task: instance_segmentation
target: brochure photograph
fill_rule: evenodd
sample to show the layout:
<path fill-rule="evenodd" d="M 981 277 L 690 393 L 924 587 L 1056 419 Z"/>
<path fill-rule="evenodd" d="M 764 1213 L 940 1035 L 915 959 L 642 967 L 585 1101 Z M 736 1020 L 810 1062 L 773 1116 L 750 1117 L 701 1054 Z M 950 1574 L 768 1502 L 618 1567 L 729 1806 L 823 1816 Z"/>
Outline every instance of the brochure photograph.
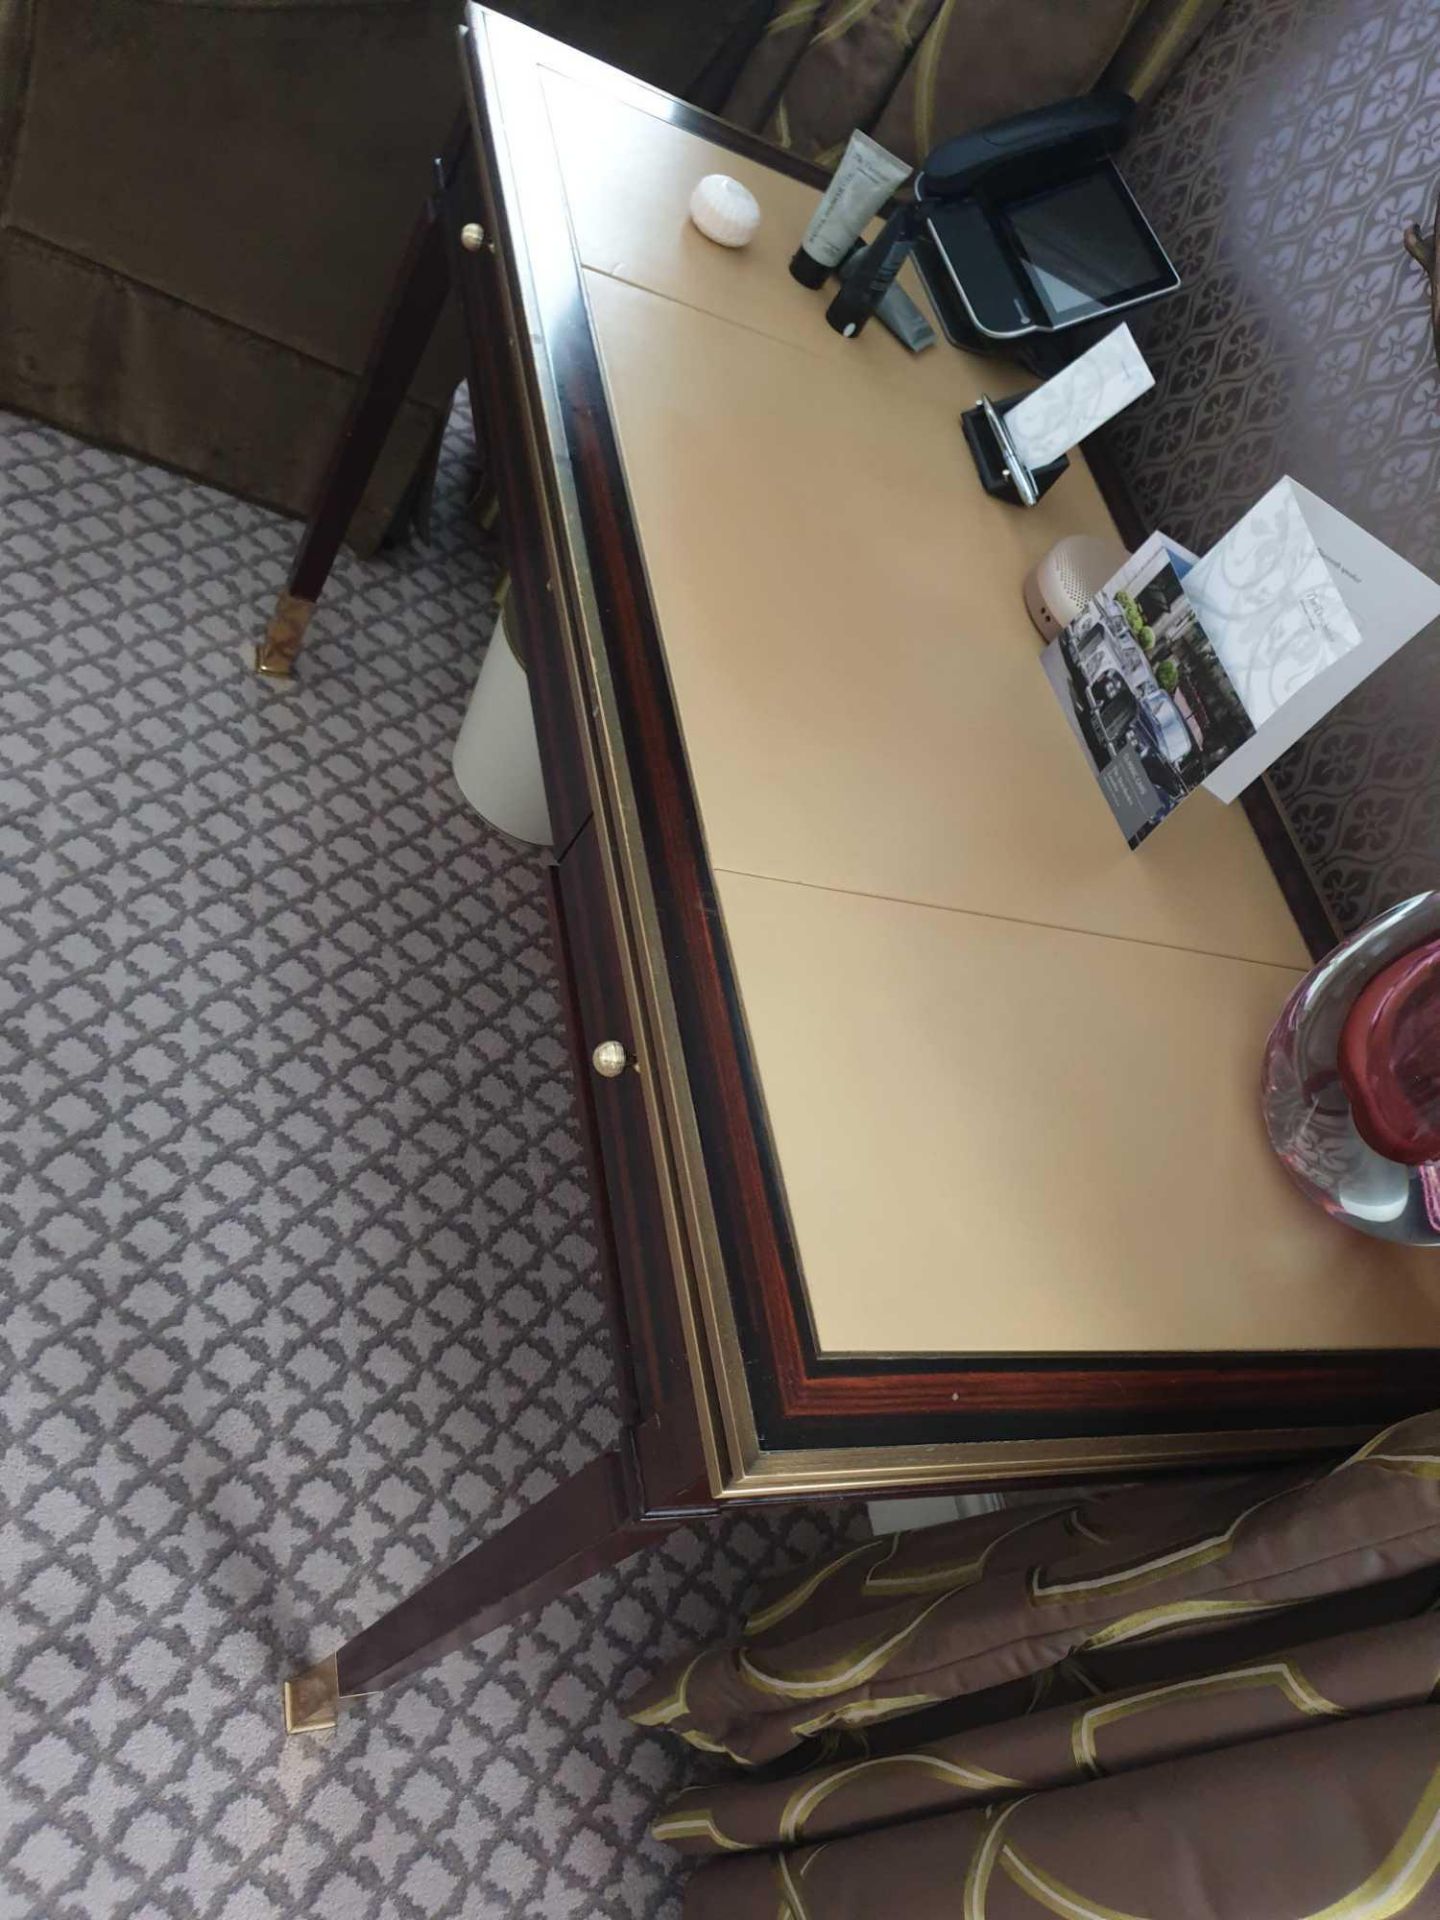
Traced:
<path fill-rule="evenodd" d="M 1196 557 L 1161 534 L 1153 535 L 1045 650 L 1045 670 L 1094 769 L 1097 781 L 1131 847 L 1135 847 L 1196 787 L 1256 730 L 1181 584 Z"/>
<path fill-rule="evenodd" d="M 1286 475 L 1200 559 L 1164 534 L 1153 534 L 1043 651 L 1044 670 L 1115 818 L 1133 850 L 1197 785 L 1229 804 L 1383 662 L 1440 616 L 1440 586 L 1344 515 Z"/>

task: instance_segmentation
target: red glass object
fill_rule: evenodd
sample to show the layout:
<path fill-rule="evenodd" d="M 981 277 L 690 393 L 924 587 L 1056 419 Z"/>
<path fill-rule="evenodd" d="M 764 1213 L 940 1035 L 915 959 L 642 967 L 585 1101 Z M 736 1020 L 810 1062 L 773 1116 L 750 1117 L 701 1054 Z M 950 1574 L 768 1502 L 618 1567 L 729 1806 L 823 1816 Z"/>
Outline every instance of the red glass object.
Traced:
<path fill-rule="evenodd" d="M 1334 1218 L 1357 1231 L 1392 1242 L 1440 1249 L 1440 888 L 1398 902 L 1346 939 L 1308 974 L 1288 998 L 1267 1044 L 1262 1080 L 1263 1113 L 1271 1144 L 1299 1189 Z"/>
<path fill-rule="evenodd" d="M 1388 1159 L 1414 1168 L 1440 1159 L 1440 940 L 1433 940 L 1390 962 L 1363 987 L 1344 1021 L 1337 1050 L 1337 1067 L 1351 1106 L 1356 1131 L 1371 1148 Z"/>

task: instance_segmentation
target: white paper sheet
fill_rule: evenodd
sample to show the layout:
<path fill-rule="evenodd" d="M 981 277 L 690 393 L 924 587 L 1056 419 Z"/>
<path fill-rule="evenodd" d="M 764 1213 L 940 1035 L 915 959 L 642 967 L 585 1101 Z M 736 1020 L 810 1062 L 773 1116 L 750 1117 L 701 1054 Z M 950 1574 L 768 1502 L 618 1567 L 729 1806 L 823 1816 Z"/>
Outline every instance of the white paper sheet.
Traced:
<path fill-rule="evenodd" d="M 1156 383 L 1126 323 L 1122 324 L 1006 413 L 1006 427 L 1019 455 L 1033 471 L 1061 457 Z"/>
<path fill-rule="evenodd" d="M 1185 591 L 1258 730 L 1203 782 L 1208 789 L 1229 803 L 1404 643 L 1440 616 L 1440 586 L 1296 481 L 1283 479 L 1185 576 Z"/>

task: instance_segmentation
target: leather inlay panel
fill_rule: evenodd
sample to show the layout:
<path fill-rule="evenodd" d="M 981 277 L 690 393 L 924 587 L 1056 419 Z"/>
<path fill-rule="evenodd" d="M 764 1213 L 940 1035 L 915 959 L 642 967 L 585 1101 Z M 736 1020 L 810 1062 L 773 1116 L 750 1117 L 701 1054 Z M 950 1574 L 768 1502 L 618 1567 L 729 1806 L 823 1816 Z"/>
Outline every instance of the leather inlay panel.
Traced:
<path fill-rule="evenodd" d="M 1293 1190 L 1265 1143 L 1258 1099 L 1258 1061 L 1268 1027 L 1297 977 L 1288 970 L 720 873 L 716 875 L 820 1347 L 825 1352 L 1067 1353 L 1432 1345 L 1440 1318 L 1440 1271 L 1425 1250 L 1401 1251 L 1338 1228 Z"/>
<path fill-rule="evenodd" d="M 710 855 L 715 867 L 1297 966 L 1306 952 L 1244 816 L 1199 793 L 1136 854 L 1127 850 L 1038 665 L 1039 643 L 1019 597 L 1025 571 L 1063 532 L 1107 530 L 1107 512 L 1082 462 L 1030 513 L 989 500 L 981 490 L 957 423 L 965 365 L 938 349 L 907 367 L 914 392 L 867 379 L 864 359 L 810 352 L 588 271 L 586 285 Z"/>

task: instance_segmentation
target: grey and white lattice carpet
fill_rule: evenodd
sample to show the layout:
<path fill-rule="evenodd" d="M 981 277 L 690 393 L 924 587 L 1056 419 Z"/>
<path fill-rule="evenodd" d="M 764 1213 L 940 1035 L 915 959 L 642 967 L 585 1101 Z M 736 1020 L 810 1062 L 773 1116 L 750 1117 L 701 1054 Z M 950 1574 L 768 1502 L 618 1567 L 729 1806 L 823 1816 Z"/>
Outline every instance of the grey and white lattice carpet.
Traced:
<path fill-rule="evenodd" d="M 294 691 L 257 684 L 241 660 L 284 573 L 295 529 L 275 516 L 46 429 L 0 416 L 0 1269 L 5 1502 L 0 1550 L 0 1916 L 72 1920 L 674 1915 L 681 1876 L 643 1829 L 686 1765 L 665 1742 L 623 1724 L 613 1703 L 661 1658 L 731 1622 L 752 1575 L 824 1549 L 839 1522 L 745 1517 L 690 1531 L 349 1715 L 331 1738 L 283 1740 L 277 1687 L 601 1447 L 614 1431 L 585 1197 L 546 937 L 540 865 L 489 836 L 452 788 L 447 755 L 487 630 L 490 575 L 457 510 L 465 444 L 448 442 L 435 546 L 337 569 Z"/>

